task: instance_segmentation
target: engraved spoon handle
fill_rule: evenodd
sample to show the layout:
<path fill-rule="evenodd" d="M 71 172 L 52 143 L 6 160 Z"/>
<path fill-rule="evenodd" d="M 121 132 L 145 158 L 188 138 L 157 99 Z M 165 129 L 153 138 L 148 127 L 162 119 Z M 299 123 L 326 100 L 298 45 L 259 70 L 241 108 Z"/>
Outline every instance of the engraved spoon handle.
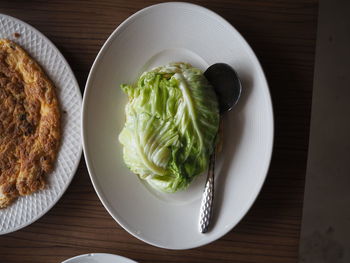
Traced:
<path fill-rule="evenodd" d="M 207 179 L 202 197 L 202 200 L 200 208 L 199 229 L 201 233 L 205 233 L 208 231 L 211 218 L 212 214 L 213 201 L 214 197 L 214 182 L 215 160 L 215 149 L 214 151 L 210 157 L 209 164 Z"/>

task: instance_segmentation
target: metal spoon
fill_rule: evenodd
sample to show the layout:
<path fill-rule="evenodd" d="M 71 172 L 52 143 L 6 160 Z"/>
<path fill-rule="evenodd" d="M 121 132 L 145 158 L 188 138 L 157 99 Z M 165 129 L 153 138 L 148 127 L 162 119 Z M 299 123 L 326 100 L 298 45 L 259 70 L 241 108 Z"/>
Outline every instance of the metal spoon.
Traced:
<path fill-rule="evenodd" d="M 219 106 L 220 116 L 222 116 L 225 112 L 230 111 L 240 98 L 242 87 L 240 80 L 236 72 L 232 67 L 227 64 L 223 63 L 217 63 L 210 66 L 204 73 L 204 75 L 214 88 L 219 102 Z M 210 156 L 208 172 L 205 187 L 203 194 L 200 208 L 199 229 L 201 233 L 206 233 L 209 229 L 212 212 L 214 193 L 214 181 L 215 159 L 215 148 L 214 151 Z"/>

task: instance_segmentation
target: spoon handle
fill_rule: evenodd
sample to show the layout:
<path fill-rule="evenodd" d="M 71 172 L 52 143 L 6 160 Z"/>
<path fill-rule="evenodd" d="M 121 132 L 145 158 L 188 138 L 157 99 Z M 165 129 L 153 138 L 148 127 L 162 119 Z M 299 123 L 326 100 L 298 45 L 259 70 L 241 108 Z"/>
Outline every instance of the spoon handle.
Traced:
<path fill-rule="evenodd" d="M 214 197 L 214 181 L 215 159 L 215 149 L 214 151 L 210 157 L 209 164 L 207 179 L 202 197 L 202 200 L 200 208 L 199 229 L 201 233 L 205 233 L 208 231 L 211 218 L 212 214 L 213 201 Z"/>

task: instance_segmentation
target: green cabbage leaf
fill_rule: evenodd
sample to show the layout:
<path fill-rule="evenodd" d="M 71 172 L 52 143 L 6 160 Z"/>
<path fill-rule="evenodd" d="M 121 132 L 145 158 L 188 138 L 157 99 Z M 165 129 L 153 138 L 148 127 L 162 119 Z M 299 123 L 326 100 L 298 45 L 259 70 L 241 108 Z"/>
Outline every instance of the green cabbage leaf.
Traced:
<path fill-rule="evenodd" d="M 149 183 L 152 187 L 165 192 L 174 192 L 187 187 L 194 177 L 202 173 L 207 169 L 210 155 L 215 147 L 215 140 L 219 124 L 219 113 L 217 97 L 213 88 L 203 75 L 202 71 L 185 63 L 174 63 L 156 68 L 142 74 L 136 83 L 132 85 L 121 85 L 122 90 L 128 95 L 128 102 L 125 108 L 126 118 L 125 126 L 119 135 L 119 140 L 123 146 L 123 160 L 130 170 Z"/>

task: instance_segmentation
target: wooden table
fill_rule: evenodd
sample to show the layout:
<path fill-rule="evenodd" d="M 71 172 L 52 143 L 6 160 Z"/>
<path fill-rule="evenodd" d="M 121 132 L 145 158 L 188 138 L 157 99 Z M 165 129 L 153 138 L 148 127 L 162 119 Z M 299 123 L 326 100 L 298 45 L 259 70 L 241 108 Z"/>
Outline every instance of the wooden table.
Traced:
<path fill-rule="evenodd" d="M 275 140 L 273 157 L 267 179 L 260 195 L 253 207 L 237 227 L 219 240 L 209 245 L 192 250 L 176 251 L 157 248 L 144 243 L 133 237 L 124 230 L 111 218 L 103 207 L 94 191 L 83 158 L 71 185 L 59 202 L 43 217 L 31 225 L 19 231 L 0 237 L 0 262 L 36 262 L 55 263 L 76 255 L 93 252 L 102 252 L 118 254 L 142 262 L 269 262 L 297 262 L 307 152 L 313 78 L 313 73 L 318 4 L 318 0 L 267 0 L 263 1 L 233 0 L 225 0 L 211 1 L 192 1 L 211 9 L 225 18 L 238 29 L 250 44 L 260 60 L 267 76 L 272 96 L 275 118 Z M 53 41 L 67 59 L 76 75 L 83 93 L 88 72 L 97 53 L 108 36 L 120 23 L 133 13 L 142 8 L 158 2 L 150 0 L 123 1 L 119 0 L 85 1 L 2 1 L 0 5 L 0 12 L 16 17 L 31 24 Z"/>

